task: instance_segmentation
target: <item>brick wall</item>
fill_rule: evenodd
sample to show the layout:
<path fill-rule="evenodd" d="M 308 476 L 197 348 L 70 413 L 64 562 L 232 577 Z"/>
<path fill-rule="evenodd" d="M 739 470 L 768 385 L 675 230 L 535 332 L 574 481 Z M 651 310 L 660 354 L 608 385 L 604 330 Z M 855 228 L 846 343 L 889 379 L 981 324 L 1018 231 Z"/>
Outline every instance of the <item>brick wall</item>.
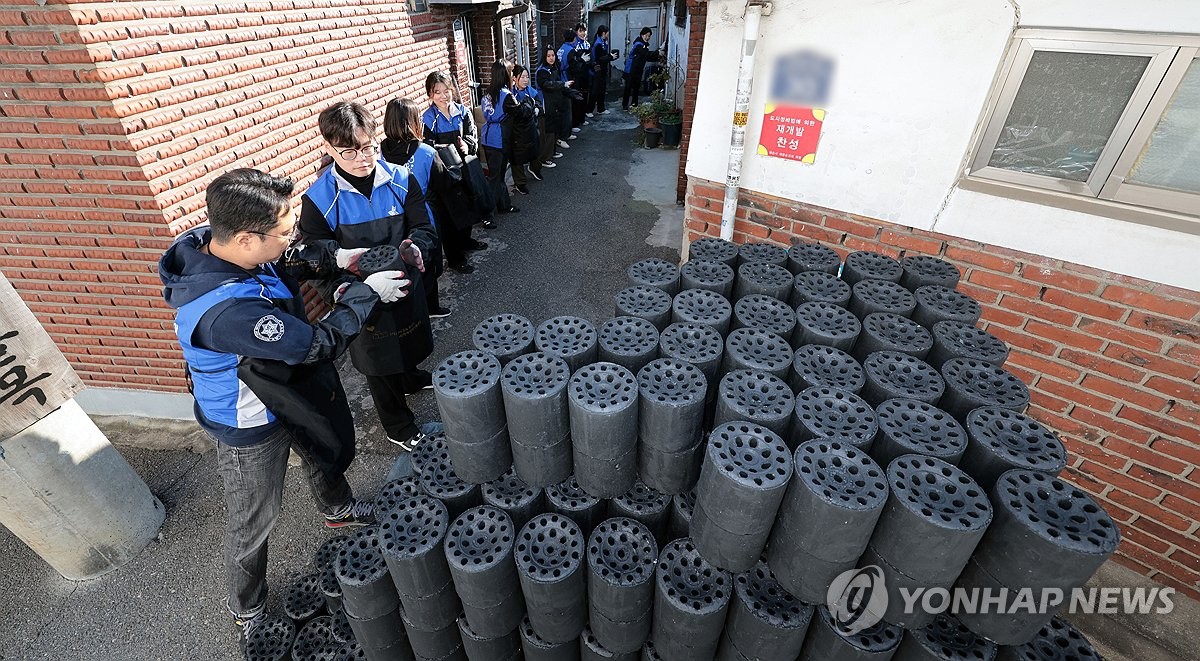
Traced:
<path fill-rule="evenodd" d="M 460 8 L 437 8 L 409 17 L 403 2 L 360 0 L 266 0 L 203 4 L 133 1 L 41 6 L 32 0 L 19 0 L 0 9 L 0 227 L 0 266 L 83 378 L 91 385 L 176 391 L 185 388 L 169 310 L 162 303 L 155 262 L 176 233 L 204 221 L 203 196 L 208 180 L 233 167 L 256 167 L 295 178 L 302 192 L 321 168 L 321 143 L 315 123 L 319 109 L 338 99 L 362 100 L 381 117 L 387 99 L 399 95 L 425 100 L 424 77 L 432 70 L 450 68 L 451 22 Z M 482 14 L 474 22 L 487 26 L 494 21 Z"/>
<path fill-rule="evenodd" d="M 562 37 L 565 30 L 573 30 L 578 23 L 585 22 L 585 0 L 541 0 L 541 20 L 543 25 L 549 26 L 549 32 L 546 38 L 547 42 L 556 48 L 562 45 Z"/>
<path fill-rule="evenodd" d="M 706 0 L 687 0 L 687 8 L 689 19 L 688 65 L 684 82 L 682 111 L 683 119 L 676 192 L 678 202 L 683 202 L 687 188 L 687 177 L 685 173 L 691 130 L 693 125 L 706 26 L 707 9 L 708 5 Z"/>
<path fill-rule="evenodd" d="M 959 289 L 980 301 L 984 308 L 982 327 L 1008 343 L 1013 349 L 1006 367 L 1031 387 L 1029 414 L 1058 432 L 1071 455 L 1065 478 L 1094 495 L 1120 525 L 1123 538 L 1115 560 L 1196 599 L 1200 594 L 1200 385 L 1200 293 L 1096 270 L 1088 267 L 767 196 L 743 190 L 734 227 L 735 242 L 763 241 L 784 245 L 800 240 L 821 242 L 844 255 L 854 250 L 871 250 L 895 256 L 927 254 L 955 263 L 963 275 Z M 685 216 L 687 240 L 719 234 L 724 185 L 694 178 L 688 184 Z"/>

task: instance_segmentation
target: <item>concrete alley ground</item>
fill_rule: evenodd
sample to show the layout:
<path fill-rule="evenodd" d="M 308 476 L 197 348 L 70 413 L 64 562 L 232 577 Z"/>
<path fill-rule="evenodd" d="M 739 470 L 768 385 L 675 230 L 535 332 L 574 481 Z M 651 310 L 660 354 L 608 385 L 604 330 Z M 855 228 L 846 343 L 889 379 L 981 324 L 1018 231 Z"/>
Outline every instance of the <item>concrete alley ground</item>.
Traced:
<path fill-rule="evenodd" d="M 210 444 L 194 423 L 107 418 L 96 420 L 167 508 L 167 517 L 160 538 L 123 569 L 98 579 L 76 583 L 63 579 L 6 530 L 0 529 L 0 659 L 107 661 L 114 660 L 240 659 L 236 629 L 225 612 L 221 546 L 225 517 L 221 489 Z M 530 181 L 530 196 L 514 195 L 521 213 L 499 216 L 499 229 L 475 232 L 490 248 L 475 255 L 476 272 L 467 276 L 448 271 L 442 280 L 443 302 L 454 314 L 435 323 L 436 351 L 424 366 L 431 369 L 444 357 L 470 347 L 471 330 L 485 317 L 514 312 L 536 323 L 566 313 L 598 323 L 613 316 L 613 295 L 626 286 L 625 266 L 648 256 L 679 261 L 684 211 L 674 204 L 678 151 L 664 149 L 649 151 L 635 146 L 636 121 L 620 111 L 611 111 L 587 126 L 541 183 Z M 1110 660 L 1153 661 L 1200 658 L 1193 626 L 1200 621 L 1196 603 L 1179 601 L 1178 618 L 1092 616 L 1074 620 Z M 335 533 L 324 528 L 298 471 L 287 476 L 284 511 L 273 534 L 269 570 L 271 612 L 282 612 L 281 598 L 294 575 L 311 572 L 311 557 L 320 543 Z M 359 495 L 374 496 L 397 453 L 384 437 L 363 379 L 343 361 L 341 369 L 359 429 L 359 455 L 347 475 Z M 1095 580 L 1104 585 L 1138 585 L 1146 580 L 1109 562 Z M 431 390 L 410 398 L 421 422 L 438 418 Z"/>
<path fill-rule="evenodd" d="M 223 608 L 222 535 L 225 517 L 214 452 L 196 424 L 105 418 L 99 424 L 166 507 L 167 517 L 160 538 L 125 568 L 99 579 L 75 583 L 63 579 L 8 531 L 0 527 L 0 659 L 90 660 L 239 659 L 237 632 Z M 567 313 L 598 323 L 613 315 L 613 295 L 625 286 L 625 268 L 629 263 L 652 256 L 678 262 L 682 235 L 682 208 L 674 204 L 678 151 L 635 148 L 636 123 L 629 115 L 611 110 L 583 130 L 542 182 L 530 181 L 530 195 L 513 195 L 520 212 L 499 217 L 499 229 L 475 231 L 490 247 L 473 258 L 477 271 L 467 276 L 448 271 L 442 279 L 443 304 L 453 309 L 451 317 L 435 322 L 436 350 L 424 367 L 433 368 L 443 357 L 471 347 L 470 332 L 483 318 L 500 313 L 519 313 L 535 323 Z M 282 612 L 281 600 L 292 574 L 311 572 L 311 557 L 320 543 L 335 533 L 324 528 L 298 471 L 289 471 L 283 512 L 271 539 L 269 575 L 272 611 Z M 341 372 L 359 425 L 359 455 L 347 476 L 359 495 L 373 496 L 379 489 L 396 453 L 385 439 L 363 379 L 344 361 Z M 437 418 L 435 399 L 431 389 L 410 398 L 421 422 Z"/>

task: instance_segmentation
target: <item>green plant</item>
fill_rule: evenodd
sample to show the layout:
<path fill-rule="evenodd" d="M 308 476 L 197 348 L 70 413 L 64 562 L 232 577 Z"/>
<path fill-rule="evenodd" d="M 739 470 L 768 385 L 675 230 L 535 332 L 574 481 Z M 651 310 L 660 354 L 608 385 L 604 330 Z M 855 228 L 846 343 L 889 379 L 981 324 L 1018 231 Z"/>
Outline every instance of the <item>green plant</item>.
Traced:
<path fill-rule="evenodd" d="M 679 117 L 680 113 L 671 102 L 665 100 L 661 89 L 656 89 L 647 100 L 630 109 L 631 113 L 643 123 L 666 120 L 671 123 L 670 116 Z"/>

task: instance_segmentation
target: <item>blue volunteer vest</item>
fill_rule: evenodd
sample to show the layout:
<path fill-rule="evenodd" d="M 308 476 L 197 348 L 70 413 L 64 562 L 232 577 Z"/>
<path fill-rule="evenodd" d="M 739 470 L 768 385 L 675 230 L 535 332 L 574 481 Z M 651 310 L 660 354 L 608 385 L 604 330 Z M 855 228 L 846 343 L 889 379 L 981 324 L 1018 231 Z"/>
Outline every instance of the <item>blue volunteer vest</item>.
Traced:
<path fill-rule="evenodd" d="M 237 369 L 240 359 L 238 355 L 201 348 L 192 344 L 192 337 L 199 321 L 213 307 L 228 300 L 242 298 L 291 299 L 294 295 L 277 276 L 272 265 L 266 265 L 269 275 L 223 284 L 177 309 L 175 321 L 175 330 L 191 375 L 194 398 L 207 420 L 233 428 L 246 429 L 273 423 L 276 418 L 238 376 Z M 272 332 L 268 327 L 262 332 Z"/>
<path fill-rule="evenodd" d="M 435 149 L 427 144 L 421 143 L 405 165 L 409 172 L 417 181 L 428 199 L 431 168 L 434 157 L 437 153 Z M 427 215 L 436 230 L 436 222 L 432 210 L 426 201 Z"/>
<path fill-rule="evenodd" d="M 323 172 L 305 194 L 322 214 L 330 228 L 339 234 L 339 241 L 343 248 L 372 247 L 385 241 L 392 233 L 391 220 L 398 215 L 403 218 L 409 172 L 406 167 L 389 163 L 381 159 L 376 162 L 376 180 L 369 199 L 347 183 L 339 183 L 332 166 Z M 370 224 L 383 225 L 376 228 Z"/>

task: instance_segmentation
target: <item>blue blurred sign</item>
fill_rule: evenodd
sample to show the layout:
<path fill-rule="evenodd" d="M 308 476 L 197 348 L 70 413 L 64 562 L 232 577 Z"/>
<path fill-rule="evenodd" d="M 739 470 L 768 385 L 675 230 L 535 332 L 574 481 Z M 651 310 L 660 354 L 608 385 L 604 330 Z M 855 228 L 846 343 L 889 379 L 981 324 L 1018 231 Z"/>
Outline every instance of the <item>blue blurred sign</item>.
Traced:
<path fill-rule="evenodd" d="M 825 107 L 828 103 L 832 78 L 835 66 L 832 58 L 810 50 L 805 50 L 782 55 L 777 58 L 774 65 L 769 99 L 775 103 L 819 107 Z"/>

